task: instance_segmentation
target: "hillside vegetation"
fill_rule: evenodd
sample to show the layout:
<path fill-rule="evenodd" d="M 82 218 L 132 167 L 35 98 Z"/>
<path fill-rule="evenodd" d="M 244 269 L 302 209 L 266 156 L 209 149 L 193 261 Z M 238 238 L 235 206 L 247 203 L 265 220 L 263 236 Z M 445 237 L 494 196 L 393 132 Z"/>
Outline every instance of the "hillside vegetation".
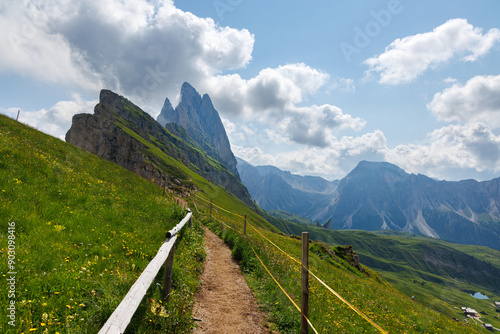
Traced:
<path fill-rule="evenodd" d="M 231 213 L 216 207 L 224 203 L 213 200 L 212 218 L 208 214 L 210 205 L 206 198 L 202 199 L 197 195 L 196 213 L 205 217 L 205 222 L 212 230 L 220 235 L 233 250 L 233 256 L 240 262 L 240 266 L 263 308 L 267 312 L 280 331 L 287 333 L 300 333 L 300 314 L 280 289 L 266 270 L 261 264 L 261 260 L 283 288 L 288 292 L 296 303 L 300 305 L 300 265 L 290 258 L 301 259 L 301 244 L 299 239 L 251 226 L 261 219 L 257 217 L 247 218 L 248 224 L 246 238 L 241 235 L 243 226 L 240 214 L 245 212 L 244 206 Z M 353 257 L 344 251 L 348 247 L 334 247 L 332 252 L 328 245 L 320 242 L 313 242 L 310 247 L 310 270 L 329 286 L 388 333 L 475 333 L 480 328 L 462 322 L 458 323 L 438 312 L 430 309 L 402 294 L 385 281 L 379 274 L 362 266 L 355 267 Z M 314 278 L 310 277 L 309 317 L 312 323 L 320 333 L 378 333 L 379 331 L 366 320 L 341 301 Z"/>
<path fill-rule="evenodd" d="M 185 210 L 176 204 L 172 195 L 163 196 L 163 190 L 155 184 L 103 159 L 0 115 L 0 196 L 1 272 L 4 280 L 8 271 L 6 258 L 8 222 L 15 222 L 16 272 L 15 298 L 7 300 L 7 284 L 2 284 L 0 290 L 0 307 L 6 311 L 8 300 L 16 300 L 15 326 L 8 325 L 5 315 L 0 319 L 0 333 L 26 333 L 31 331 L 53 333 L 96 333 L 108 318 L 165 240 L 165 232 L 179 222 L 185 215 Z M 196 291 L 204 257 L 202 230 L 195 224 L 193 229 L 185 230 L 175 252 L 173 294 L 168 306 L 164 308 L 159 303 L 162 272 L 149 291 L 128 328 L 132 332 L 188 332 L 192 326 L 191 308 L 193 301 L 192 295 Z"/>
<path fill-rule="evenodd" d="M 378 272 L 382 273 L 383 277 L 402 293 L 408 297 L 415 296 L 417 302 L 440 312 L 452 318 L 464 319 L 460 307 L 471 307 L 482 313 L 482 320 L 499 328 L 500 324 L 498 309 L 491 303 L 500 299 L 499 281 L 500 269 L 500 251 L 481 246 L 457 244 L 431 238 L 394 231 L 380 232 L 376 233 L 356 230 L 340 230 L 334 231 L 323 228 L 291 222 L 287 222 L 284 226 L 286 233 L 299 236 L 302 231 L 309 231 L 311 239 L 324 242 L 330 245 L 352 245 L 362 264 Z M 491 299 L 483 300 L 473 298 L 470 293 L 481 292 Z M 267 218 L 278 225 L 278 219 Z"/>
<path fill-rule="evenodd" d="M 164 241 L 164 233 L 184 216 L 184 210 L 175 204 L 175 198 L 148 180 L 138 177 L 122 168 L 0 115 L 0 179 L 2 184 L 0 213 L 2 241 L 0 248 L 3 256 L 6 252 L 8 223 L 15 222 L 17 286 L 16 291 L 16 321 L 22 332 L 30 330 L 67 333 L 95 333 L 103 324 Z M 284 254 L 281 249 L 295 259 L 300 259 L 300 241 L 279 232 L 296 234 L 305 229 L 303 225 L 283 221 L 252 210 L 233 195 L 204 179 L 176 161 L 176 170 L 181 170 L 196 187 L 196 203 L 193 195 L 187 204 L 194 209 L 195 227 L 185 232 L 176 250 L 174 273 L 174 293 L 168 305 L 161 306 L 158 285 L 152 286 L 128 329 L 129 332 L 187 332 L 195 325 L 191 316 L 192 296 L 198 285 L 198 277 L 204 257 L 202 232 L 197 223 L 202 222 L 218 233 L 230 246 L 261 306 L 279 331 L 286 333 L 299 333 L 300 314 L 280 289 L 263 266 L 264 265 L 297 304 L 300 300 L 300 266 Z M 342 247 L 331 248 L 324 243 L 312 243 L 310 255 L 311 271 L 379 326 L 390 333 L 476 333 L 480 327 L 457 321 L 415 302 L 391 286 L 377 273 L 354 264 L 352 253 L 344 252 Z M 320 333 L 375 333 L 379 331 L 311 277 L 310 300 L 310 320 Z M 319 240 L 327 235 L 324 229 L 308 226 L 312 239 Z M 157 157 L 167 165 L 174 162 L 164 152 L 156 151 Z M 243 214 L 248 220 L 248 237 L 241 237 Z M 1 331 L 8 329 L 7 318 L 0 321 Z M 0 267 L 3 275 L 8 272 L 7 263 L 3 262 Z M 213 201 L 212 218 L 209 217 L 209 200 Z M 0 307 L 6 307 L 6 299 L 2 297 Z M 8 294 L 3 284 L 0 293 Z"/>

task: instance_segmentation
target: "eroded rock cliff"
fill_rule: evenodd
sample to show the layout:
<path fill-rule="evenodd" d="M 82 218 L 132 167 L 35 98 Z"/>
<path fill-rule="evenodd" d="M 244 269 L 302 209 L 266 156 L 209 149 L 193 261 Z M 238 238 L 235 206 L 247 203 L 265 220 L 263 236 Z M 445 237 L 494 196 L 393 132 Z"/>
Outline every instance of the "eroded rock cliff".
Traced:
<path fill-rule="evenodd" d="M 206 156 L 204 152 L 181 126 L 170 125 L 166 128 L 162 126 L 149 115 L 125 98 L 109 90 L 101 90 L 100 99 L 94 110 L 94 114 L 79 114 L 74 116 L 71 128 L 66 135 L 66 141 L 110 161 L 112 161 L 137 174 L 153 181 L 161 186 L 166 185 L 171 188 L 189 190 L 193 186 L 187 173 L 166 163 L 154 151 L 158 149 L 169 156 L 178 160 L 192 170 L 211 181 L 218 184 L 251 206 L 255 206 L 247 190 L 236 176 L 220 163 Z"/>

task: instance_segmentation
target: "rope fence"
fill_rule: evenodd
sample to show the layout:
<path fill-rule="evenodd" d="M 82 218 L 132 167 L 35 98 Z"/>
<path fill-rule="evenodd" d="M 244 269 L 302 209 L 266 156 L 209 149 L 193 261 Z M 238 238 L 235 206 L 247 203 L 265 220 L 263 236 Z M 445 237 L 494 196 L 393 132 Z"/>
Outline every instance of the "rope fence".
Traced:
<path fill-rule="evenodd" d="M 356 307 L 344 298 L 337 292 L 329 286 L 313 272 L 309 268 L 305 268 L 313 277 L 331 293 L 342 302 L 348 306 L 352 310 L 364 319 L 380 332 L 386 334 L 388 333 Z M 254 231 L 269 243 L 283 253 L 286 257 L 295 262 L 304 268 L 301 262 L 286 252 L 264 235 L 256 228 L 250 224 L 246 224 Z M 278 282 L 257 254 L 252 246 L 250 245 L 255 255 L 268 273 L 283 292 L 304 317 L 304 315 L 299 307 L 295 302 Z M 212 202 L 198 196 L 195 196 L 196 199 L 200 199 L 212 206 L 245 220 L 247 218 L 229 211 L 216 205 Z M 212 215 L 213 219 L 214 218 L 227 227 L 243 235 L 244 233 L 228 225 Z M 306 317 L 308 323 L 315 333 L 318 333 L 314 327 Z M 198 209 L 195 202 L 195 207 L 198 213 L 202 214 Z"/>
<path fill-rule="evenodd" d="M 252 246 L 249 246 L 253 249 L 252 250 L 260 262 L 267 272 L 282 291 L 292 303 L 295 307 L 305 318 L 307 322 L 313 331 L 317 334 L 318 334 L 317 330 L 315 328 L 307 317 L 302 311 L 301 309 L 280 284 L 265 265 L 261 259 L 257 254 Z"/>

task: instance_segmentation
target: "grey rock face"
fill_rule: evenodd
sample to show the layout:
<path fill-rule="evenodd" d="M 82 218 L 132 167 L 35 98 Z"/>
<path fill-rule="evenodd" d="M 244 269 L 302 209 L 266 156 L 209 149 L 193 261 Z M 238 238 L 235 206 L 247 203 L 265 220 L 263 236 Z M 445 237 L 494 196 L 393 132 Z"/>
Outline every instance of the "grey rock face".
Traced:
<path fill-rule="evenodd" d="M 181 88 L 181 100 L 175 110 L 167 98 L 159 116 L 158 115 L 157 121 L 164 126 L 169 123 L 175 123 L 180 125 L 187 131 L 188 135 L 194 139 L 211 157 L 225 165 L 231 173 L 238 177 L 238 171 L 236 167 L 236 160 L 230 148 L 230 144 L 224 127 L 217 111 L 214 107 L 210 98 L 206 93 L 203 97 L 188 83 L 184 83 Z"/>
<path fill-rule="evenodd" d="M 72 126 L 66 135 L 66 141 L 99 156 L 116 163 L 162 186 L 166 185 L 177 189 L 182 184 L 188 187 L 193 187 L 187 174 L 181 170 L 170 167 L 165 168 L 164 162 L 150 150 L 151 143 L 166 154 L 180 161 L 210 181 L 218 184 L 251 206 L 255 206 L 248 192 L 239 179 L 220 164 L 208 161 L 201 149 L 192 145 L 192 140 L 181 127 L 169 126 L 169 130 L 162 126 L 149 115 L 128 100 L 108 90 L 101 90 L 100 99 L 94 110 L 94 114 L 80 114 L 74 116 Z"/>
<path fill-rule="evenodd" d="M 500 179 L 482 182 L 467 180 L 455 182 L 438 181 L 422 175 L 408 174 L 398 167 L 388 163 L 379 163 L 363 161 L 340 182 L 328 211 L 331 220 L 328 227 L 335 229 L 342 229 L 346 228 L 370 230 L 390 229 L 413 233 L 460 243 L 484 245 L 500 250 L 500 217 L 498 213 L 500 195 L 496 190 Z"/>

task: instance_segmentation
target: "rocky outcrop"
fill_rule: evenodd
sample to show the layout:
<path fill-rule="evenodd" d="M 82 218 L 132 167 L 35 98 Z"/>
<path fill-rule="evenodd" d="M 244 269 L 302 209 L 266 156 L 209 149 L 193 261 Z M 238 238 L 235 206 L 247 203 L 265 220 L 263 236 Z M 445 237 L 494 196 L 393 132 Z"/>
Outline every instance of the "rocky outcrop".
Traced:
<path fill-rule="evenodd" d="M 127 99 L 108 90 L 101 90 L 100 99 L 94 110 L 94 114 L 79 114 L 74 116 L 71 128 L 66 135 L 66 141 L 74 145 L 122 166 L 162 186 L 166 185 L 176 189 L 191 189 L 193 185 L 187 173 L 181 169 L 166 163 L 155 151 L 160 150 L 164 153 L 180 161 L 186 166 L 210 181 L 218 184 L 254 208 L 255 205 L 246 189 L 241 183 L 238 177 L 229 172 L 223 165 L 206 157 L 202 149 L 194 143 L 181 126 L 172 126 L 168 129 L 162 126 L 146 113 Z"/>
<path fill-rule="evenodd" d="M 127 111 L 125 107 L 129 102 L 122 97 L 108 90 L 102 90 L 100 94 L 100 102 L 96 106 L 93 114 L 78 114 L 73 117 L 72 125 L 65 138 L 67 142 L 117 164 L 140 176 L 152 181 L 162 187 L 166 186 L 171 189 L 176 190 L 179 195 L 189 192 L 192 187 L 186 176 L 179 173 L 175 176 L 169 174 L 160 168 L 161 162 L 159 158 L 146 153 L 147 149 L 146 145 L 129 134 L 120 124 L 120 115 L 129 120 L 133 118 L 131 110 Z M 148 121 L 148 114 L 143 114 L 144 121 L 138 124 L 137 130 Z M 139 131 L 144 136 L 144 131 Z"/>
<path fill-rule="evenodd" d="M 169 123 L 173 123 L 181 125 L 195 142 L 202 147 L 207 154 L 227 167 L 230 172 L 237 176 L 239 175 L 236 167 L 237 163 L 235 158 L 230 148 L 230 144 L 224 127 L 217 111 L 214 107 L 210 98 L 206 93 L 203 97 L 186 81 L 181 88 L 181 100 L 175 110 L 167 97 L 163 107 L 157 119 L 160 124 L 164 126 Z"/>

